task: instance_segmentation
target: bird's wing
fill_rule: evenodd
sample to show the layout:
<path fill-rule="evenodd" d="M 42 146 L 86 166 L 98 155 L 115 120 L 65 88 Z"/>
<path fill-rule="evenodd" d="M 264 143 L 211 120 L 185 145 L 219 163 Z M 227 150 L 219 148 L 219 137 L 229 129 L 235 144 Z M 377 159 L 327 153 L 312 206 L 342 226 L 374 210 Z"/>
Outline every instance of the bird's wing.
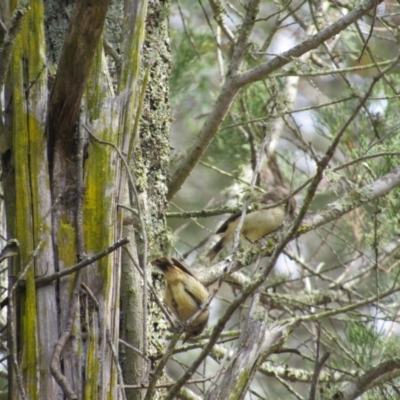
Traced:
<path fill-rule="evenodd" d="M 232 214 L 219 228 L 216 232 L 218 234 L 226 232 L 230 224 L 238 218 L 240 217 L 241 213 L 242 212 L 237 212 L 239 213 Z"/>
<path fill-rule="evenodd" d="M 171 258 L 171 259 L 175 266 L 185 272 L 189 275 L 191 276 L 198 281 L 198 279 L 192 270 L 186 265 L 180 261 L 174 258 Z"/>

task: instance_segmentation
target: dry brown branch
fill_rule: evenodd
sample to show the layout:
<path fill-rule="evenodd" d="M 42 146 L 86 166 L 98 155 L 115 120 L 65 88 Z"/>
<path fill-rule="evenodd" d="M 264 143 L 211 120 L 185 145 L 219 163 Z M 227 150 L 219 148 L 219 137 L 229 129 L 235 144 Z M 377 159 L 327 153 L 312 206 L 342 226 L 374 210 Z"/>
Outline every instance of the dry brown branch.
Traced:
<path fill-rule="evenodd" d="M 94 2 L 87 0 L 81 0 L 76 2 L 67 33 L 64 40 L 63 48 L 58 65 L 57 73 L 49 103 L 48 120 L 48 129 L 50 164 L 54 165 L 54 151 L 59 151 L 64 153 L 62 158 L 69 158 L 72 153 L 73 135 L 83 94 L 91 69 L 95 53 L 102 31 L 110 0 L 101 0 Z"/>

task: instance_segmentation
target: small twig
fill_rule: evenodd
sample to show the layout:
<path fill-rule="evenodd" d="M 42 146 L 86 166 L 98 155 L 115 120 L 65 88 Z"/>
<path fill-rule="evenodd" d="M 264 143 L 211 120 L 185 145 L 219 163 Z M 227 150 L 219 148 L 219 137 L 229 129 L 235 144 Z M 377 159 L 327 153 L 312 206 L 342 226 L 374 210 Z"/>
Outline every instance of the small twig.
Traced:
<path fill-rule="evenodd" d="M 78 304 L 79 297 L 80 279 L 76 277 L 75 280 L 70 302 L 70 306 L 65 328 L 64 331 L 57 342 L 54 347 L 53 353 L 51 357 L 50 364 L 50 370 L 53 376 L 57 382 L 61 387 L 64 393 L 69 400 L 78 400 L 77 396 L 74 392 L 68 380 L 62 373 L 60 369 L 60 360 L 62 351 L 65 345 L 70 337 L 72 333 L 73 324 L 76 311 Z M 79 288 L 77 285 L 79 282 Z"/>
<path fill-rule="evenodd" d="M 373 14 L 371 26 L 369 31 L 367 39 L 365 41 L 359 57 L 357 60 L 358 63 L 360 63 L 363 55 L 365 51 L 372 36 L 376 19 L 377 10 L 378 4 L 376 1 L 375 4 L 373 6 Z"/>
<path fill-rule="evenodd" d="M 62 271 L 46 276 L 35 279 L 36 286 L 39 287 L 45 286 L 53 281 L 76 272 L 85 267 L 90 265 L 96 261 L 106 256 L 120 247 L 128 243 L 130 239 L 126 237 L 119 240 L 101 252 L 84 260 L 73 266 Z M 27 285 L 23 278 L 18 279 L 17 287 L 18 289 L 23 288 Z M 0 309 L 8 305 L 9 299 L 8 297 L 0 301 Z"/>
<path fill-rule="evenodd" d="M 340 314 L 344 314 L 348 312 L 369 304 L 371 304 L 379 299 L 381 300 L 386 297 L 390 296 L 390 295 L 400 291 L 400 287 L 392 287 L 392 288 L 380 294 L 381 295 L 372 296 L 358 302 L 350 304 L 350 305 L 335 309 L 313 314 L 302 316 L 298 318 L 301 322 L 316 321 L 333 316 Z"/>
<path fill-rule="evenodd" d="M 214 18 L 218 24 L 220 28 L 224 33 L 226 37 L 232 45 L 235 41 L 235 37 L 234 35 L 226 23 L 223 17 L 224 14 L 226 14 L 226 11 L 223 4 L 222 4 L 221 0 L 210 0 L 209 2 L 214 14 Z"/>
<path fill-rule="evenodd" d="M 1 18 L 0 19 L 0 27 L 4 33 L 8 33 L 8 29 L 7 27 Z"/>
<path fill-rule="evenodd" d="M 217 208 L 205 210 L 195 211 L 170 212 L 166 213 L 167 218 L 202 218 L 219 215 L 237 213 L 244 209 L 243 208 L 245 203 L 243 203 L 237 206 L 225 206 Z M 259 203 L 251 204 L 247 205 L 247 211 L 252 211 L 257 205 L 257 210 L 267 210 L 278 206 L 286 202 L 289 197 L 277 202 L 272 204 L 266 205 L 262 205 L 261 208 Z M 301 190 L 297 189 L 296 191 L 292 193 L 290 197 L 296 193 L 297 193 Z M 303 188 L 303 184 L 301 188 Z"/>
<path fill-rule="evenodd" d="M 187 225 L 191 222 L 198 226 L 200 229 L 204 230 L 209 233 L 215 233 L 197 221 L 197 218 L 190 218 L 190 221 L 187 221 L 187 223 L 183 225 L 183 227 L 178 228 L 174 233 L 174 235 L 178 236 L 180 228 L 181 230 L 185 229 Z M 184 212 L 184 210 L 175 203 L 171 202 L 169 204 L 177 209 L 181 212 Z M 208 205 L 206 205 L 205 204 L 204 209 L 207 209 Z"/>
<path fill-rule="evenodd" d="M 125 390 L 123 390 L 123 376 L 121 368 L 119 363 L 118 356 L 117 352 L 112 342 L 109 331 L 110 330 L 106 329 L 106 333 L 107 341 L 111 349 L 113 356 L 114 361 L 117 367 L 117 370 L 119 383 L 121 390 L 121 394 L 123 398 L 123 400 L 127 400 Z M 87 294 L 90 298 L 94 304 L 97 312 L 99 313 L 100 308 L 99 303 L 93 292 L 91 290 L 86 284 L 82 282 L 82 288 Z"/>
<path fill-rule="evenodd" d="M 17 336 L 16 329 L 14 321 L 14 308 L 13 295 L 11 292 L 10 297 L 8 315 L 9 316 L 8 325 L 10 328 L 10 353 L 13 367 L 14 367 L 16 379 L 21 398 L 23 400 L 27 400 L 26 394 L 21 373 L 18 362 L 16 345 L 17 341 Z"/>
<path fill-rule="evenodd" d="M 111 349 L 113 355 L 114 361 L 117 367 L 117 371 L 119 387 L 123 400 L 127 400 L 124 382 L 123 379 L 123 373 L 119 362 L 118 355 L 118 354 L 111 339 L 109 330 L 107 329 L 106 331 L 107 341 Z"/>
<path fill-rule="evenodd" d="M 15 284 L 12 289 L 9 297 L 8 320 L 8 325 L 10 328 L 10 353 L 13 367 L 14 367 L 16 379 L 21 398 L 23 400 L 27 400 L 26 394 L 21 373 L 19 366 L 17 355 L 17 336 L 14 318 L 14 307 L 13 294 L 15 290 Z M 28 268 L 27 266 L 22 274 L 27 272 Z"/>
<path fill-rule="evenodd" d="M 181 18 L 183 28 L 186 36 L 197 58 L 200 59 L 200 56 L 198 51 L 191 37 L 185 21 L 185 19 L 182 10 L 179 0 L 177 0 L 178 11 Z"/>
<path fill-rule="evenodd" d="M 310 393 L 310 400 L 313 399 L 315 399 L 317 384 L 318 384 L 319 376 L 322 369 L 322 368 L 330 356 L 331 354 L 330 352 L 326 352 L 322 357 L 316 364 L 314 372 L 312 386 L 312 390 L 314 387 L 315 392 L 314 393 Z"/>
<path fill-rule="evenodd" d="M 247 186 L 250 186 L 250 183 L 233 174 L 223 170 L 215 166 L 204 161 L 199 161 L 199 165 L 201 165 L 221 174 L 221 175 L 229 177 Z M 262 188 L 256 187 L 255 189 L 260 191 L 261 192 L 265 192 Z"/>
<path fill-rule="evenodd" d="M 304 399 L 301 395 L 296 392 L 292 386 L 279 376 L 277 375 L 275 375 L 275 379 L 276 379 L 298 400 L 304 400 Z M 293 396 L 292 399 L 294 398 Z"/>
<path fill-rule="evenodd" d="M 187 382 L 188 386 L 190 384 L 197 384 L 207 382 L 214 378 L 214 376 L 210 376 L 212 377 L 206 377 L 202 379 L 190 380 Z M 135 389 L 146 389 L 149 387 L 142 385 L 124 385 L 124 388 Z M 160 384 L 156 386 L 157 389 L 164 388 L 168 388 L 174 385 L 175 382 L 169 382 L 171 383 Z"/>
<path fill-rule="evenodd" d="M 167 218 L 202 218 L 219 215 L 231 213 L 235 213 L 241 210 L 243 206 L 225 206 L 207 210 L 174 212 L 167 212 L 166 215 Z"/>
<path fill-rule="evenodd" d="M 156 387 L 157 382 L 159 378 L 162 374 L 165 366 L 168 360 L 173 353 L 173 351 L 180 337 L 181 332 L 177 332 L 172 338 L 162 358 L 155 369 L 153 376 L 149 383 L 147 391 L 144 400 L 150 400 L 154 399 L 154 394 Z"/>
<path fill-rule="evenodd" d="M 103 46 L 106 54 L 110 56 L 114 61 L 118 77 L 119 75 L 120 77 L 122 63 L 122 59 L 121 55 L 117 52 L 107 39 L 103 38 Z"/>
<path fill-rule="evenodd" d="M 38 286 L 43 286 L 48 284 L 55 280 L 59 279 L 63 277 L 71 274 L 78 271 L 83 268 L 108 255 L 116 250 L 120 247 L 128 243 L 130 239 L 127 237 L 120 239 L 110 246 L 101 252 L 94 255 L 85 259 L 73 266 L 63 271 L 55 273 L 51 275 L 38 278 L 35 281 Z M 19 286 L 24 286 L 21 282 Z"/>
<path fill-rule="evenodd" d="M 94 304 L 95 308 L 98 313 L 99 310 L 99 303 L 93 292 L 91 290 L 83 281 L 81 284 L 82 291 L 83 290 L 88 295 Z"/>
<path fill-rule="evenodd" d="M 317 324 L 317 347 L 315 367 L 311 386 L 309 399 L 311 400 L 315 400 L 316 395 L 319 376 L 323 366 L 330 356 L 329 352 L 324 353 L 324 354 L 321 359 L 320 359 L 321 333 L 321 326 L 319 322 Z"/>
<path fill-rule="evenodd" d="M 157 293 L 153 286 L 152 286 L 150 282 L 148 282 L 148 285 L 154 297 L 156 302 L 166 317 L 171 326 L 171 327 L 175 327 L 173 320 L 170 314 L 164 306 Z M 143 272 L 139 265 L 137 263 L 135 259 L 128 248 L 124 246 L 124 249 L 127 253 L 133 264 L 141 276 L 143 277 Z"/>
<path fill-rule="evenodd" d="M 7 243 L 5 247 L 1 250 L 0 255 L 0 263 L 2 262 L 6 259 L 13 256 L 17 255 L 19 251 L 19 246 L 20 248 L 19 242 L 15 239 L 10 239 Z"/>

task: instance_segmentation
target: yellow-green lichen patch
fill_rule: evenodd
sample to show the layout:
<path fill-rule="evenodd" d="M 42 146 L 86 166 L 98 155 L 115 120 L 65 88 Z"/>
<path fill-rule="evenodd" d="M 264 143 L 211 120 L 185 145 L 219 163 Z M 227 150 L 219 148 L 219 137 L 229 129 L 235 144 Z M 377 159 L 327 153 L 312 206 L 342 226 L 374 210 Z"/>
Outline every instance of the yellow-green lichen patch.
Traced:
<path fill-rule="evenodd" d="M 94 254 L 103 250 L 113 242 L 113 229 L 115 213 L 113 208 L 115 172 L 112 166 L 111 147 L 103 144 L 95 143 L 91 143 L 89 147 L 89 156 L 86 163 L 87 177 L 84 207 L 84 229 L 86 248 L 86 252 Z M 108 258 L 99 261 L 99 266 L 104 265 L 106 268 Z M 105 277 L 108 272 L 99 270 L 105 273 Z"/>
<path fill-rule="evenodd" d="M 10 74 L 12 78 L 12 146 L 15 170 L 15 219 L 9 224 L 12 236 L 16 237 L 20 244 L 20 253 L 19 262 L 14 263 L 14 274 L 20 274 L 32 262 L 25 276 L 26 287 L 24 291 L 18 294 L 16 308 L 18 313 L 19 335 L 18 351 L 20 355 L 20 364 L 26 389 L 30 399 L 39 399 L 38 367 L 39 363 L 38 327 L 40 323 L 38 319 L 37 295 L 35 284 L 35 266 L 32 253 L 40 243 L 41 226 L 44 214 L 50 211 L 49 190 L 46 147 L 44 133 L 47 96 L 47 77 L 45 65 L 45 50 L 43 26 L 43 2 L 33 0 L 22 24 L 21 30 L 16 38 L 12 56 Z M 48 201 L 44 207 L 41 201 L 47 196 Z M 44 232 L 49 233 L 51 227 L 46 227 Z"/>
<path fill-rule="evenodd" d="M 311 226 L 304 224 L 305 225 L 301 225 L 297 230 L 297 231 L 299 235 L 309 232 L 312 228 Z"/>
<path fill-rule="evenodd" d="M 36 305 L 36 294 L 34 278 L 34 271 L 32 267 L 26 274 L 26 290 L 24 294 L 19 295 L 18 302 L 20 309 L 20 319 L 21 323 L 20 330 L 20 340 L 19 347 L 22 351 L 21 363 L 20 367 L 25 373 L 27 389 L 32 396 L 33 399 L 38 399 L 38 385 L 36 371 L 36 367 L 38 362 L 37 351 L 37 338 L 36 331 L 37 325 L 36 314 L 37 310 Z"/>
<path fill-rule="evenodd" d="M 76 235 L 75 228 L 69 223 L 64 221 L 65 218 L 60 218 L 60 226 L 57 233 L 58 249 L 58 254 L 60 266 L 65 268 L 73 266 L 77 262 L 76 253 L 77 255 L 76 244 Z M 70 282 L 72 286 L 72 274 Z"/>
<path fill-rule="evenodd" d="M 100 398 L 98 393 L 99 381 L 101 378 L 99 374 L 100 368 L 100 362 L 99 358 L 97 354 L 99 333 L 96 328 L 94 321 L 98 321 L 94 317 L 88 326 L 89 330 L 88 332 L 86 366 L 86 378 L 84 391 L 85 393 L 85 399 L 96 399 Z"/>
<path fill-rule="evenodd" d="M 234 400 L 242 398 L 243 389 L 247 387 L 250 375 L 250 371 L 246 368 L 243 368 L 240 373 L 237 379 L 236 380 L 236 385 L 235 383 L 236 390 L 230 392 L 229 400 Z"/>

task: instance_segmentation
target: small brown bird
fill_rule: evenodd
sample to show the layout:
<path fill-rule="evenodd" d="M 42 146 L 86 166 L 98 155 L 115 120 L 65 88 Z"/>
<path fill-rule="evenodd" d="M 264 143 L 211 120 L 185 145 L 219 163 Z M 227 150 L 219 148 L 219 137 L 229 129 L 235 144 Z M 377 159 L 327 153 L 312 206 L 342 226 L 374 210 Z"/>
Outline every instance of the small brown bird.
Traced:
<path fill-rule="evenodd" d="M 160 257 L 151 261 L 152 265 L 158 267 L 163 273 L 166 279 L 165 302 L 174 315 L 182 322 L 186 322 L 201 308 L 202 308 L 208 297 L 208 291 L 198 280 L 192 271 L 183 263 L 174 258 L 168 259 L 164 257 Z M 203 311 L 193 322 L 188 328 L 188 330 L 183 341 L 184 342 L 193 336 L 197 336 L 203 331 L 207 324 L 209 316 L 209 310 L 207 306 Z"/>
<path fill-rule="evenodd" d="M 276 230 L 283 222 L 287 215 L 293 218 L 296 205 L 296 200 L 292 197 L 284 203 L 276 207 L 268 209 L 251 211 L 246 213 L 241 230 L 241 234 L 248 240 L 252 242 L 265 236 Z M 241 212 L 238 212 L 227 219 L 221 226 L 216 233 L 223 233 L 222 237 L 207 254 L 211 262 L 232 237 L 239 223 Z M 271 205 L 281 201 L 290 195 L 289 191 L 282 187 L 277 187 L 265 194 L 261 200 L 261 204 L 266 205 Z"/>

